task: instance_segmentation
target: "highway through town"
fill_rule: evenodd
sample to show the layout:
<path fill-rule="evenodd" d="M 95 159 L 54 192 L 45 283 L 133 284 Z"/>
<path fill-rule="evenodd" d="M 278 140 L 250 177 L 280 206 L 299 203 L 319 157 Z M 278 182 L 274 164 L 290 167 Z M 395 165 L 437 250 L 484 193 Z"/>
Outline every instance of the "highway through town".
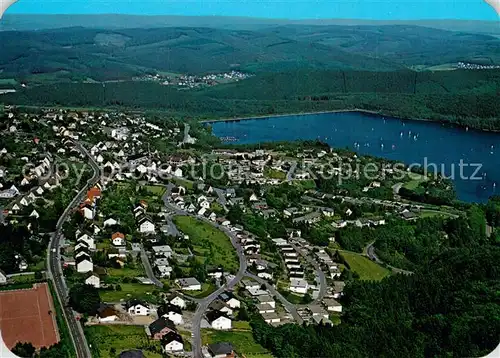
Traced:
<path fill-rule="evenodd" d="M 62 306 L 63 315 L 68 325 L 70 335 L 76 350 L 76 356 L 79 358 L 88 358 L 92 356 L 84 334 L 82 326 L 76 318 L 74 311 L 67 304 L 68 289 L 64 278 L 61 265 L 60 250 L 61 241 L 62 237 L 61 233 L 61 229 L 73 210 L 83 199 L 87 190 L 98 182 L 100 175 L 100 169 L 95 161 L 84 147 L 78 143 L 75 143 L 77 148 L 88 157 L 89 161 L 94 173 L 92 177 L 88 182 L 78 193 L 67 207 L 58 220 L 55 231 L 50 242 L 47 257 L 48 278 L 53 281 L 57 297 Z"/>

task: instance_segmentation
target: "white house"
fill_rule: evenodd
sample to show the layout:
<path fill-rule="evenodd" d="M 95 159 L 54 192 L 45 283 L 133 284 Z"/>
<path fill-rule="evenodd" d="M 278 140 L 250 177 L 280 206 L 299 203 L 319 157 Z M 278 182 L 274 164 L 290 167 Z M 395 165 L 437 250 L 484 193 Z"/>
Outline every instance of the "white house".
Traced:
<path fill-rule="evenodd" d="M 100 279 L 98 275 L 94 273 L 89 273 L 89 274 L 85 281 L 85 284 L 93 286 L 96 288 L 100 288 Z"/>
<path fill-rule="evenodd" d="M 180 287 L 182 290 L 189 291 L 194 291 L 201 290 L 201 283 L 195 278 L 190 277 L 192 278 L 185 278 L 177 279 L 176 282 Z"/>
<path fill-rule="evenodd" d="M 89 249 L 94 249 L 96 248 L 95 241 L 93 237 L 87 234 L 83 234 L 77 239 L 77 243 L 84 242 L 87 244 Z M 75 249 L 76 251 L 76 248 Z"/>
<path fill-rule="evenodd" d="M 142 316 L 146 316 L 150 314 L 150 310 L 149 305 L 140 301 L 136 300 L 132 300 L 132 301 L 127 302 L 126 306 L 127 312 L 131 315 Z"/>
<path fill-rule="evenodd" d="M 173 252 L 170 246 L 168 245 L 163 245 L 161 246 L 153 246 L 152 249 L 156 256 L 162 255 L 168 258 L 170 258 L 171 257 Z"/>
<path fill-rule="evenodd" d="M 207 320 L 213 329 L 220 330 L 228 330 L 232 328 L 232 321 L 223 313 L 219 311 L 211 311 L 206 314 Z"/>
<path fill-rule="evenodd" d="M 166 334 L 162 339 L 163 349 L 165 353 L 175 352 L 179 352 L 184 350 L 183 343 L 183 339 L 177 332 L 171 331 Z"/>
<path fill-rule="evenodd" d="M 7 277 L 5 273 L 1 270 L 0 271 L 0 284 L 5 284 L 7 281 Z"/>
<path fill-rule="evenodd" d="M 290 291 L 294 293 L 302 294 L 306 294 L 308 290 L 308 282 L 303 279 L 291 278 L 290 281 Z"/>
<path fill-rule="evenodd" d="M 270 313 L 266 313 L 262 314 L 262 316 L 265 322 L 270 324 L 271 323 L 279 323 L 280 321 L 280 317 L 274 312 Z"/>
<path fill-rule="evenodd" d="M 81 273 L 85 273 L 93 271 L 93 264 L 89 256 L 88 255 L 84 255 L 79 257 L 75 260 L 77 272 Z"/>
<path fill-rule="evenodd" d="M 33 218 L 38 219 L 40 215 L 39 216 L 38 212 L 35 210 L 34 209 L 30 215 L 30 217 L 35 217 Z"/>
<path fill-rule="evenodd" d="M 182 309 L 185 309 L 186 307 L 186 301 L 179 296 L 176 296 L 170 300 L 169 303 L 178 307 Z"/>
<path fill-rule="evenodd" d="M 117 225 L 118 222 L 112 218 L 108 218 L 110 219 L 105 220 L 103 224 L 105 226 L 103 227 L 113 226 Z"/>
<path fill-rule="evenodd" d="M 257 302 L 258 300 L 259 304 L 266 304 L 272 307 L 272 308 L 276 308 L 276 305 L 274 300 L 271 296 L 267 295 L 262 295 L 257 297 Z"/>
<path fill-rule="evenodd" d="M 94 209 L 88 206 L 83 206 L 81 209 L 82 212 L 85 219 L 89 220 L 93 220 L 94 218 L 95 213 Z"/>
<path fill-rule="evenodd" d="M 89 247 L 87 243 L 83 241 L 81 241 L 76 244 L 74 250 L 76 251 L 80 251 L 78 250 L 84 249 L 88 251 L 89 249 Z"/>
<path fill-rule="evenodd" d="M 154 233 L 155 231 L 155 226 L 151 220 L 145 217 L 143 217 L 143 218 L 139 220 L 139 232 L 144 233 Z"/>
<path fill-rule="evenodd" d="M 327 310 L 331 312 L 342 312 L 342 306 L 339 302 L 334 299 L 325 299 L 323 302 Z"/>
<path fill-rule="evenodd" d="M 170 319 L 175 325 L 179 325 L 183 323 L 183 319 L 182 314 L 179 307 L 175 306 L 170 306 L 167 310 L 162 316 L 162 317 Z M 172 308 L 176 307 L 175 308 L 175 309 Z"/>

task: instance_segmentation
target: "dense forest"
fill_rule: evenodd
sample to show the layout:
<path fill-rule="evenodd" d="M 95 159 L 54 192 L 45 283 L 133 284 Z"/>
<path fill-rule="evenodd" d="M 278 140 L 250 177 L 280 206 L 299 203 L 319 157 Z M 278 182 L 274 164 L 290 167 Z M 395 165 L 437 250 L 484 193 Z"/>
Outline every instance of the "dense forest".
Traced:
<path fill-rule="evenodd" d="M 70 106 L 83 107 L 122 107 L 142 109 L 163 110 L 184 118 L 213 119 L 286 113 L 357 109 L 378 112 L 403 118 L 430 119 L 466 126 L 490 130 L 499 130 L 500 97 L 500 70 L 476 71 L 419 72 L 407 71 L 390 72 L 338 71 L 306 71 L 260 74 L 256 77 L 233 84 L 222 85 L 204 90 L 182 91 L 155 83 L 137 82 L 101 83 L 66 83 L 38 86 L 22 90 L 14 94 L 3 95 L 1 99 L 5 104 Z"/>
<path fill-rule="evenodd" d="M 343 303 L 346 311 L 339 326 L 306 326 L 288 325 L 273 327 L 257 319 L 252 323 L 254 335 L 258 342 L 273 352 L 278 358 L 311 357 L 344 357 L 348 358 L 367 357 L 479 357 L 490 353 L 498 344 L 500 333 L 500 300 L 498 296 L 500 285 L 500 248 L 489 246 L 471 248 L 449 249 L 411 275 L 401 275 L 391 276 L 380 282 L 351 281 L 346 287 Z"/>

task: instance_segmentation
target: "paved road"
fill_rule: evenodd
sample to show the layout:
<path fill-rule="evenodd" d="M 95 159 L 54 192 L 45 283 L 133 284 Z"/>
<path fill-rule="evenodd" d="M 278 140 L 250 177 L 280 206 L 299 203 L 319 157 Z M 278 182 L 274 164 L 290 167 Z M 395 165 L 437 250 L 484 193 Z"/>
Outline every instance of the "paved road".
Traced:
<path fill-rule="evenodd" d="M 298 313 L 296 306 L 292 304 L 282 295 L 270 284 L 265 280 L 249 272 L 244 275 L 253 279 L 259 283 L 264 284 L 270 293 L 278 298 L 285 308 L 292 316 L 298 324 L 302 324 L 303 320 Z"/>
<path fill-rule="evenodd" d="M 97 164 L 85 148 L 78 143 L 75 143 L 78 149 L 87 156 L 94 172 L 93 176 L 83 188 L 78 193 L 64 211 L 58 221 L 56 226 L 56 230 L 51 238 L 47 258 L 48 278 L 53 280 L 54 286 L 58 299 L 62 306 L 64 317 L 68 325 L 71 338 L 75 347 L 77 358 L 89 358 L 91 355 L 81 324 L 76 320 L 74 312 L 67 304 L 68 289 L 63 275 L 60 258 L 61 232 L 62 227 L 74 208 L 82 201 L 88 188 L 98 182 L 100 174 L 100 170 Z"/>
<path fill-rule="evenodd" d="M 228 204 L 225 195 L 225 191 L 221 189 L 217 188 L 213 188 L 216 193 L 218 197 L 218 202 L 223 206 L 224 210 L 228 211 L 227 204 Z"/>
<path fill-rule="evenodd" d="M 146 272 L 148 278 L 152 281 L 154 285 L 160 288 L 164 288 L 164 284 L 156 277 L 154 273 L 150 262 L 146 252 L 144 249 L 143 245 L 141 243 L 141 252 L 140 250 L 141 256 L 141 260 Z"/>
<path fill-rule="evenodd" d="M 372 242 L 365 248 L 366 256 L 373 261 L 381 265 L 385 264 L 384 263 L 383 261 L 379 259 L 375 252 L 374 243 L 375 242 Z M 388 265 L 387 265 L 389 269 L 390 269 L 395 273 L 400 273 L 409 275 L 414 274 L 412 273 L 414 272 L 405 270 Z"/>
<path fill-rule="evenodd" d="M 193 335 L 192 348 L 192 354 L 193 358 L 203 358 L 201 335 L 201 321 L 210 304 L 223 292 L 228 289 L 232 289 L 246 274 L 247 266 L 247 261 L 242 248 L 235 234 L 225 227 L 223 227 L 205 218 L 198 217 L 180 209 L 170 202 L 167 193 L 166 193 L 163 198 L 166 208 L 178 215 L 190 216 L 208 223 L 225 233 L 230 238 L 231 242 L 237 253 L 239 260 L 239 270 L 233 279 L 228 283 L 224 285 L 207 297 L 202 299 L 193 299 L 193 301 L 198 303 L 198 305 L 194 316 L 192 320 L 192 331 Z"/>
<path fill-rule="evenodd" d="M 320 266 L 320 265 L 317 261 L 301 251 L 295 244 L 291 243 L 289 244 L 310 264 L 315 268 L 317 275 L 319 278 L 320 283 L 320 287 L 318 296 L 313 302 L 313 303 L 317 303 L 321 301 L 324 297 L 328 286 L 327 282 L 326 277 Z"/>
<path fill-rule="evenodd" d="M 293 161 L 295 162 L 292 162 L 291 166 L 288 172 L 287 173 L 286 179 L 287 181 L 291 181 L 293 178 L 294 173 L 297 167 L 297 162 Z"/>

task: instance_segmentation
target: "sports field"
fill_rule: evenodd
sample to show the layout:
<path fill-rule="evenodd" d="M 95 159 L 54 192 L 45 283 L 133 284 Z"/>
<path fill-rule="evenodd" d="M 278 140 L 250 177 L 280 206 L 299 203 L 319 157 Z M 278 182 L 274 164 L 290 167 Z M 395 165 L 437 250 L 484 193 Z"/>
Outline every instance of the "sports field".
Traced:
<path fill-rule="evenodd" d="M 57 326 L 55 319 L 55 311 L 49 289 L 46 283 L 36 284 L 30 289 L 24 289 L 7 291 L 0 291 L 0 328 L 4 341 L 9 349 L 13 348 L 17 342 L 31 342 L 35 348 L 48 347 L 59 342 L 59 336 Z"/>

